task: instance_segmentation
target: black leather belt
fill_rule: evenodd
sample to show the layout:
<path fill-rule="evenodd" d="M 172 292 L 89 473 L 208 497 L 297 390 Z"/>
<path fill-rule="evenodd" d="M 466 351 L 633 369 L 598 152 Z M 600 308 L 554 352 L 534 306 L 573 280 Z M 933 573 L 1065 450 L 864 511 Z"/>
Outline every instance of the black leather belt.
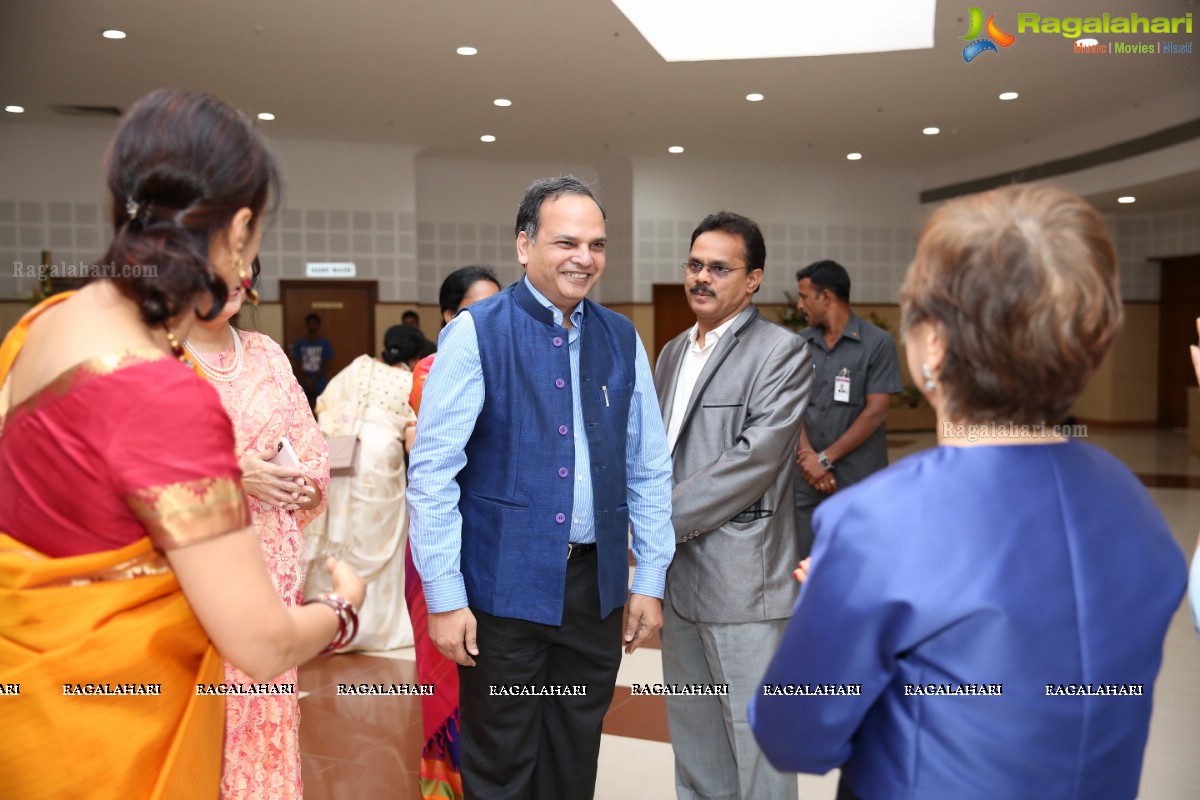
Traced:
<path fill-rule="evenodd" d="M 569 543 L 568 548 L 568 561 L 596 550 L 595 542 L 582 544 Z"/>

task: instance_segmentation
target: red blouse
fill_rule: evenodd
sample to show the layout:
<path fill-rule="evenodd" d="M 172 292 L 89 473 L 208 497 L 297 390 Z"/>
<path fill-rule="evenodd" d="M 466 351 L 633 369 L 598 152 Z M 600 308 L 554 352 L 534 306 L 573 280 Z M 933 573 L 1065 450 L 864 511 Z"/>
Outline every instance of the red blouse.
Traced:
<path fill-rule="evenodd" d="M 172 549 L 243 528 L 249 524 L 235 451 L 233 429 L 215 390 L 184 365 L 151 347 L 91 359 L 70 369 L 0 419 L 0 530 L 50 557 L 63 557 L 120 548 L 148 534 L 160 550 Z"/>

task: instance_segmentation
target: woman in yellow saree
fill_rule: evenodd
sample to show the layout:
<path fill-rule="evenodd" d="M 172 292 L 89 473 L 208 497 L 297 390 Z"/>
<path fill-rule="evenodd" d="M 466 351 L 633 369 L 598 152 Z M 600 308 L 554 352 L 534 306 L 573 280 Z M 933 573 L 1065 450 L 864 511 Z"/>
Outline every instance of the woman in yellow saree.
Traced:
<path fill-rule="evenodd" d="M 242 115 L 209 95 L 162 90 L 138 101 L 120 128 L 110 154 L 108 183 L 115 236 L 100 276 L 74 295 L 54 297 L 25 316 L 0 348 L 0 685 L 7 689 L 0 699 L 0 796 L 7 798 L 213 798 L 218 797 L 224 702 L 220 652 L 259 682 L 267 680 L 351 636 L 364 585 L 345 564 L 329 561 L 334 593 L 315 604 L 286 609 L 270 583 L 256 536 L 248 526 L 231 426 L 214 391 L 176 358 L 195 318 L 225 304 L 258 249 L 263 211 L 279 180 L 273 156 Z"/>

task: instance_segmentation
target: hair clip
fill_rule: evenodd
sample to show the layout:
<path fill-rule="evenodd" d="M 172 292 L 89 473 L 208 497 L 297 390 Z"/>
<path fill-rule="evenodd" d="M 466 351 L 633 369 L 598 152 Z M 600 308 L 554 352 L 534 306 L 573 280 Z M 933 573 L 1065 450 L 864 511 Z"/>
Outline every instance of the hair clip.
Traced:
<path fill-rule="evenodd" d="M 126 212 L 131 220 L 136 218 L 141 209 L 141 204 L 135 201 L 132 197 L 128 197 L 125 207 Z"/>

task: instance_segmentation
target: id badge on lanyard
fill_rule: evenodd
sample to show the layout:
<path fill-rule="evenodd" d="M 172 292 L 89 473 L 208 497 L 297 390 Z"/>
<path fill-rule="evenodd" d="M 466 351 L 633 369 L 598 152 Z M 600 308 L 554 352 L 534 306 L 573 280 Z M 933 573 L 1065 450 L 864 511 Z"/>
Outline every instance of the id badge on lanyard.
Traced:
<path fill-rule="evenodd" d="M 834 385 L 834 402 L 850 403 L 850 394 L 851 380 L 848 368 L 843 367 L 835 378 Z"/>

